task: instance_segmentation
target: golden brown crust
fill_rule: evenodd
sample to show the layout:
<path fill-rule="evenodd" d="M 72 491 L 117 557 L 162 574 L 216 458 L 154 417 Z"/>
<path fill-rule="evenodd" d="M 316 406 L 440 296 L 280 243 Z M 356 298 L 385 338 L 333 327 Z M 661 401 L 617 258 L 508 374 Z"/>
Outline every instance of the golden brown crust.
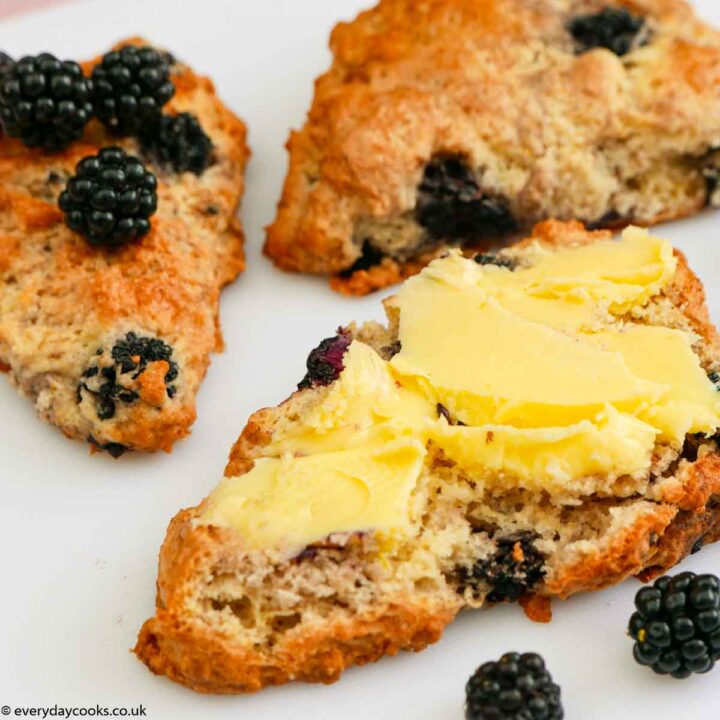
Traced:
<path fill-rule="evenodd" d="M 287 638 L 272 650 L 262 646 L 253 652 L 230 634 L 226 636 L 204 624 L 201 610 L 188 611 L 188 599 L 199 574 L 206 577 L 210 568 L 227 568 L 244 552 L 239 536 L 231 530 L 192 523 L 200 508 L 182 511 L 172 522 L 160 555 L 157 614 L 143 626 L 135 651 L 150 668 L 198 691 L 225 693 L 246 692 L 290 680 L 330 682 L 348 665 L 370 661 L 402 649 L 419 649 L 438 639 L 444 626 L 451 621 L 463 603 L 455 591 L 435 596 L 432 604 L 425 595 L 410 593 L 339 624 L 328 623 Z M 646 495 L 616 500 L 617 522 L 604 533 L 602 542 L 565 553 L 558 561 L 550 557 L 545 580 L 520 601 L 529 617 L 538 622 L 551 621 L 550 599 L 609 586 L 634 575 L 647 579 L 665 571 L 701 545 L 720 540 L 720 455 L 711 443 L 699 448 L 697 457 L 683 458 L 671 481 L 666 478 Z M 717 333 L 709 322 L 702 286 L 688 267 L 684 257 L 678 252 L 678 269 L 673 281 L 664 293 L 702 339 L 707 357 L 718 359 Z M 278 408 L 263 409 L 253 414 L 231 452 L 225 474 L 231 477 L 249 471 L 290 406 L 316 390 L 300 391 Z M 581 223 L 548 221 L 537 226 L 530 237 L 511 251 L 521 253 L 524 247 L 537 242 L 554 247 L 587 244 L 610 237 L 609 231 L 587 232 Z M 292 405 L 293 415 L 298 413 L 298 405 Z"/>
<path fill-rule="evenodd" d="M 172 521 L 160 557 L 161 572 L 158 581 L 158 612 L 142 628 L 134 651 L 156 674 L 163 674 L 200 692 L 225 693 L 251 692 L 266 686 L 297 680 L 329 683 L 335 681 L 347 666 L 375 661 L 385 655 L 394 655 L 400 650 L 420 650 L 439 639 L 445 626 L 452 620 L 459 607 L 430 606 L 403 598 L 348 621 L 322 625 L 312 634 L 305 633 L 283 642 L 282 646 L 268 652 L 234 644 L 232 638 L 220 636 L 186 613 L 186 592 L 200 568 L 219 558 L 240 550 L 234 532 L 211 527 L 193 526 L 196 508 L 180 512 Z"/>
<path fill-rule="evenodd" d="M 567 28 L 571 19 L 609 4 L 604 0 L 432 0 L 419 5 L 413 0 L 382 0 L 376 7 L 335 28 L 331 36 L 332 67 L 316 81 L 314 98 L 304 127 L 290 135 L 288 172 L 276 219 L 268 229 L 265 251 L 282 270 L 329 274 L 334 290 L 358 296 L 406 278 L 433 257 L 428 241 L 441 249 L 447 245 L 423 230 L 413 214 L 425 165 L 435 156 L 460 155 L 475 172 L 482 192 L 507 199 L 512 215 L 525 230 L 544 218 L 581 219 L 589 223 L 648 225 L 696 213 L 708 203 L 708 193 L 702 171 L 720 131 L 720 34 L 700 22 L 684 0 L 616 0 L 612 2 L 648 19 L 649 44 L 621 58 L 603 49 L 578 54 Z M 366 241 L 387 255 L 377 266 L 343 275 L 359 257 Z M 399 227 L 409 236 L 401 254 L 383 250 L 382 228 Z"/>
<path fill-rule="evenodd" d="M 223 347 L 218 321 L 219 290 L 244 270 L 243 233 L 236 215 L 243 192 L 243 174 L 248 155 L 245 126 L 219 99 L 210 80 L 177 63 L 170 70 L 177 91 L 165 110 L 172 114 L 187 111 L 195 113 L 214 144 L 214 163 L 201 175 L 175 173 L 143 157 L 158 178 L 158 206 L 150 233 L 139 241 L 114 251 L 93 247 L 66 227 L 56 199 L 79 161 L 109 144 L 119 144 L 134 155 L 141 152 L 136 140 L 111 138 L 96 119 L 90 122 L 82 139 L 61 153 L 51 154 L 24 147 L 18 140 L 0 138 L 0 342 L 0 362 L 9 367 L 12 382 L 35 403 L 40 415 L 57 426 L 69 437 L 93 440 L 98 447 L 110 443 L 137 450 L 169 450 L 174 442 L 187 434 L 195 416 L 195 395 L 208 366 L 210 353 Z M 80 379 L 98 349 L 108 350 L 128 332 L 159 338 L 172 347 L 179 370 L 174 398 L 166 397 L 163 379 L 168 363 L 152 363 L 138 381 L 139 400 L 129 407 L 119 407 L 114 418 L 101 421 L 87 397 L 76 398 Z M 136 37 L 121 44 L 144 42 Z M 87 72 L 98 59 L 85 63 Z"/>

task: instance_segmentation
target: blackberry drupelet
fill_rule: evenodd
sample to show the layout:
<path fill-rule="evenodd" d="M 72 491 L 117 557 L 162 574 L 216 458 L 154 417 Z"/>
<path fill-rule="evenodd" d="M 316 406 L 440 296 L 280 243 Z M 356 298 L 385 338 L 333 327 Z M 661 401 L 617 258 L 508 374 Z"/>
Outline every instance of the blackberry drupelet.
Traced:
<path fill-rule="evenodd" d="M 204 131 L 198 119 L 192 113 L 181 113 L 177 115 L 163 115 L 158 122 L 141 135 L 142 146 L 144 151 L 155 158 L 160 164 L 168 166 L 177 172 L 189 171 L 199 175 L 211 164 L 213 147 L 211 140 Z"/>
<path fill-rule="evenodd" d="M 134 135 L 149 124 L 158 123 L 162 108 L 173 96 L 175 88 L 170 79 L 169 65 L 165 56 L 153 48 L 129 45 L 103 55 L 101 62 L 92 70 L 93 90 L 93 103 L 97 117 L 116 135 Z"/>
<path fill-rule="evenodd" d="M 14 63 L 13 59 L 6 53 L 0 51 L 0 93 L 1 95 L 4 77 L 11 69 Z M 2 113 L 0 108 L 0 138 L 4 131 L 2 121 Z"/>
<path fill-rule="evenodd" d="M 471 677 L 466 686 L 466 720 L 562 720 L 564 716 L 559 685 L 555 684 L 541 657 L 534 653 L 507 653 L 496 662 L 487 662 L 480 666 Z"/>
<path fill-rule="evenodd" d="M 498 253 L 487 252 L 485 253 L 480 253 L 474 257 L 475 262 L 481 265 L 493 265 L 506 268 L 512 270 L 516 267 L 515 261 L 511 258 L 503 256 Z"/>
<path fill-rule="evenodd" d="M 3 76 L 7 74 L 13 66 L 14 62 L 11 56 L 4 52 L 0 50 L 0 83 L 2 80 Z"/>
<path fill-rule="evenodd" d="M 538 537 L 534 532 L 524 531 L 506 537 L 502 537 L 496 540 L 496 551 L 491 557 L 477 562 L 470 568 L 460 567 L 456 570 L 456 580 L 459 592 L 463 592 L 469 587 L 474 593 L 489 588 L 485 599 L 490 602 L 516 601 L 542 580 L 545 574 L 544 566 L 545 556 L 534 545 Z"/>
<path fill-rule="evenodd" d="M 631 14 L 626 8 L 605 7 L 598 13 L 576 17 L 570 23 L 568 27 L 576 42 L 578 53 L 583 53 L 596 48 L 605 48 L 622 57 L 635 49 L 647 43 L 648 36 L 645 18 Z"/>
<path fill-rule="evenodd" d="M 320 385 L 327 385 L 337 379 L 344 368 L 343 360 L 344 355 L 352 340 L 350 334 L 341 327 L 336 336 L 322 340 L 320 344 L 310 352 L 307 361 L 307 373 L 298 385 L 298 390 Z"/>
<path fill-rule="evenodd" d="M 510 211 L 506 200 L 500 197 L 484 193 L 470 170 L 460 157 L 436 157 L 426 165 L 423 177 L 418 189 L 418 197 L 415 212 L 417 222 L 425 228 L 433 240 L 443 240 L 471 241 L 489 237 L 502 236 L 517 229 L 517 224 Z"/>
<path fill-rule="evenodd" d="M 157 181 L 155 175 L 145 168 L 140 160 L 127 154 L 120 147 L 108 147 L 100 150 L 97 156 L 86 157 L 77 164 L 75 176 L 68 181 L 66 188 L 59 197 L 59 205 L 65 214 L 68 227 L 81 234 L 93 245 L 116 247 L 141 238 L 150 230 L 150 218 L 157 210 Z"/>
<path fill-rule="evenodd" d="M 134 404 L 141 396 L 133 387 L 135 382 L 146 369 L 149 363 L 163 361 L 168 362 L 168 369 L 164 377 L 168 397 L 172 398 L 176 392 L 176 388 L 172 383 L 177 379 L 179 372 L 177 363 L 171 359 L 173 349 L 158 338 L 140 336 L 130 331 L 124 338 L 116 342 L 109 354 L 101 348 L 83 375 L 77 391 L 78 403 L 82 402 L 86 393 L 94 399 L 97 415 L 100 420 L 112 419 L 116 413 L 118 402 L 128 405 Z"/>
<path fill-rule="evenodd" d="M 713 668 L 716 660 L 720 659 L 720 579 L 713 575 L 696 575 L 691 572 L 685 572 L 673 577 L 667 576 L 660 578 L 650 587 L 644 587 L 636 594 L 635 603 L 637 610 L 630 619 L 629 632 L 635 643 L 633 650 L 634 657 L 639 664 L 649 666 L 658 674 L 669 674 L 676 678 L 685 678 L 694 673 L 705 673 Z"/>
<path fill-rule="evenodd" d="M 91 93 L 92 84 L 83 74 L 81 67 L 73 61 L 61 61 L 49 53 L 43 53 L 37 56 L 27 56 L 10 65 L 3 64 L 0 76 L 0 121 L 6 134 L 20 139 L 27 147 L 37 147 L 50 152 L 56 152 L 62 150 L 81 137 L 84 129 L 92 116 Z"/>

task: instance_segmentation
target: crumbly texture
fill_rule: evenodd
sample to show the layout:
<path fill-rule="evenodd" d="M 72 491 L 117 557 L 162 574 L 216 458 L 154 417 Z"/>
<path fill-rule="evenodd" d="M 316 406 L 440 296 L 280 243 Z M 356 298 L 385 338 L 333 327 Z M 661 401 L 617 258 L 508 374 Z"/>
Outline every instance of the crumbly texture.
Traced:
<path fill-rule="evenodd" d="M 332 288 L 355 296 L 394 283 L 417 271 L 451 242 L 477 247 L 518 238 L 511 229 L 526 230 L 545 218 L 578 219 L 601 228 L 650 224 L 695 213 L 709 204 L 718 205 L 718 170 L 715 149 L 720 141 L 720 34 L 699 21 L 685 0 L 534 0 L 382 0 L 378 6 L 335 28 L 329 41 L 335 59 L 329 71 L 317 80 L 314 99 L 305 127 L 289 136 L 289 170 L 275 222 L 268 229 L 265 252 L 284 270 L 331 275 Z M 629 41 L 630 51 L 620 56 L 600 46 L 586 51 L 570 31 L 573 21 L 607 7 L 626 8 L 642 27 Z"/>
<path fill-rule="evenodd" d="M 210 353 L 223 349 L 217 312 L 220 288 L 234 280 L 244 267 L 243 234 L 236 214 L 242 194 L 244 170 L 248 155 L 245 126 L 218 98 L 212 82 L 176 61 L 170 67 L 176 93 L 164 112 L 196 114 L 214 146 L 212 164 L 200 175 L 173 172 L 144 155 L 135 139 L 112 137 L 96 119 L 89 124 L 82 138 L 63 152 L 52 154 L 26 148 L 18 140 L 0 137 L 0 367 L 23 394 L 33 401 L 40 416 L 60 428 L 67 436 L 85 441 L 116 456 L 127 450 L 169 450 L 174 442 L 187 434 L 195 418 L 195 395 L 208 367 Z M 158 209 L 148 235 L 119 249 L 96 248 L 68 228 L 56 201 L 79 160 L 113 143 L 140 157 L 158 179 Z M 170 351 L 137 358 L 135 369 L 127 358 L 125 371 L 112 356 L 127 342 L 128 334 L 165 344 Z M 112 412 L 107 403 L 108 388 L 114 388 Z M 122 43 L 148 44 L 135 38 Z M 85 64 L 87 73 L 97 60 Z"/>
<path fill-rule="evenodd" d="M 566 498 L 522 490 L 470 475 L 431 447 L 411 504 L 418 531 L 388 550 L 373 533 L 334 534 L 289 560 L 274 552 L 248 551 L 237 531 L 194 522 L 205 505 L 180 512 L 171 523 L 160 556 L 156 615 L 143 626 L 134 652 L 154 671 L 202 692 L 239 693 L 293 680 L 332 682 L 346 668 L 405 650 L 418 650 L 439 639 L 443 628 L 460 610 L 502 601 L 519 601 L 533 620 L 550 620 L 550 599 L 605 587 L 633 576 L 656 577 L 693 550 L 720 538 L 720 454 L 716 440 L 689 435 L 683 449 L 657 446 L 648 477 L 637 482 L 622 479 L 593 493 L 580 483 L 568 486 Z M 690 334 L 703 367 L 711 373 L 719 365 L 720 349 L 715 331 L 709 322 L 701 285 L 679 252 L 675 280 L 632 321 L 678 328 Z M 230 455 L 226 476 L 247 473 L 274 435 L 299 422 L 327 395 L 327 386 L 300 390 L 278 407 L 261 410 L 252 416 Z M 579 223 L 547 222 L 537 227 L 530 241 L 558 247 L 584 244 L 609 237 L 607 232 L 587 233 Z M 348 331 L 388 359 L 397 339 L 397 311 L 391 298 L 386 304 L 390 323 L 348 327 Z M 526 252 L 522 243 L 504 255 L 522 262 Z"/>

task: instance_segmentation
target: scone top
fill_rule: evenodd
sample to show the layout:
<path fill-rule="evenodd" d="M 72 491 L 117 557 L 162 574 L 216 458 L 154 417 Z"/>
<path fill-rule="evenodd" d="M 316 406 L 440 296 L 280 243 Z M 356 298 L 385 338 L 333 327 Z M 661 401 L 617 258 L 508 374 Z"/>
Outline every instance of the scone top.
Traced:
<path fill-rule="evenodd" d="M 333 533 L 372 531 L 390 545 L 412 533 L 424 505 L 422 476 L 439 460 L 456 464 L 482 485 L 507 490 L 515 487 L 547 492 L 560 504 L 596 493 L 629 492 L 647 485 L 654 451 L 661 445 L 680 449 L 687 433 L 713 434 L 720 423 L 720 400 L 692 348 L 690 335 L 681 330 L 653 325 L 644 311 L 675 276 L 676 260 L 669 244 L 633 227 L 619 241 L 603 240 L 590 245 L 552 251 L 539 245 L 501 263 L 482 255 L 475 261 L 454 253 L 437 260 L 403 287 L 389 303 L 391 314 L 399 318 L 399 352 L 386 362 L 369 346 L 355 339 L 349 346 L 339 378 L 327 388 L 314 391 L 318 396 L 301 422 L 279 428 L 247 474 L 225 478 L 204 504 L 200 523 L 236 528 L 250 548 L 278 550 L 288 556 Z"/>

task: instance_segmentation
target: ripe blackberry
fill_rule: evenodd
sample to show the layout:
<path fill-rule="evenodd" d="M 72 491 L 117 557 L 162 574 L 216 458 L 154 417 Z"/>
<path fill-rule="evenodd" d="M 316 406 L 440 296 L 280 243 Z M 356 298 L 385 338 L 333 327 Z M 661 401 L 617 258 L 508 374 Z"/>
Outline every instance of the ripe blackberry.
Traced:
<path fill-rule="evenodd" d="M 6 135 L 20 138 L 27 147 L 39 147 L 47 151 L 54 152 L 62 150 L 81 137 L 85 126 L 92 117 L 91 92 L 91 82 L 83 76 L 81 67 L 76 62 L 59 60 L 51 54 L 45 53 L 36 56 L 27 56 L 10 65 L 4 65 L 4 71 L 0 76 L 0 119 Z"/>
<path fill-rule="evenodd" d="M 181 113 L 177 115 L 163 115 L 157 123 L 141 136 L 143 150 L 154 157 L 160 164 L 169 166 L 177 172 L 189 171 L 199 175 L 211 164 L 213 147 L 212 143 L 196 117 L 190 113 Z"/>
<path fill-rule="evenodd" d="M 648 37 L 647 26 L 645 18 L 631 14 L 626 8 L 605 7 L 598 13 L 576 17 L 569 23 L 569 30 L 576 42 L 578 52 L 583 53 L 598 47 L 609 49 L 619 56 L 623 56 L 635 49 L 647 43 Z"/>
<path fill-rule="evenodd" d="M 154 48 L 129 45 L 103 55 L 101 62 L 92 70 L 93 90 L 93 103 L 97 117 L 116 135 L 136 135 L 142 128 L 159 120 L 162 108 L 173 96 L 175 88 L 169 77 L 169 66 L 166 58 Z"/>
<path fill-rule="evenodd" d="M 352 340 L 350 334 L 340 327 L 336 336 L 322 340 L 320 344 L 310 352 L 307 361 L 307 373 L 298 385 L 298 390 L 320 385 L 327 385 L 337 379 L 344 368 L 343 357 Z"/>
<path fill-rule="evenodd" d="M 140 396 L 136 389 L 135 381 L 145 372 L 149 363 L 163 361 L 168 362 L 168 369 L 164 377 L 168 397 L 173 398 L 177 389 L 172 383 L 177 379 L 179 372 L 177 363 L 171 359 L 174 349 L 158 338 L 140 336 L 130 331 L 123 339 L 117 341 L 109 353 L 101 347 L 84 373 L 77 389 L 77 399 L 80 404 L 88 395 L 94 400 L 97 415 L 100 420 L 109 420 L 115 416 L 118 402 L 128 405 L 134 404 Z"/>
<path fill-rule="evenodd" d="M 150 217 L 157 210 L 156 176 L 146 169 L 140 160 L 127 154 L 120 147 L 108 147 L 100 150 L 96 156 L 86 157 L 77 164 L 76 175 L 69 180 L 65 190 L 60 194 L 59 205 L 65 214 L 68 227 L 84 236 L 91 244 L 116 247 L 144 236 L 150 229 Z"/>
<path fill-rule="evenodd" d="M 486 597 L 488 602 L 516 601 L 524 594 L 532 589 L 545 575 L 544 565 L 546 557 L 535 546 L 535 541 L 538 537 L 534 532 L 524 531 L 496 539 L 496 551 L 491 557 L 477 562 L 469 569 L 462 566 L 456 570 L 456 579 L 459 592 L 463 592 L 468 588 L 479 593 L 489 588 Z"/>
<path fill-rule="evenodd" d="M 483 193 L 470 170 L 460 157 L 437 157 L 426 165 L 423 177 L 418 189 L 418 197 L 415 213 L 417 222 L 427 230 L 432 239 L 462 240 L 471 241 L 487 237 L 501 236 L 517 229 L 517 224 L 510 211 L 507 203 L 503 198 Z"/>
<path fill-rule="evenodd" d="M 541 657 L 534 653 L 507 653 L 496 662 L 487 662 L 480 666 L 471 677 L 466 686 L 466 720 L 562 720 L 564 716 L 559 685 L 555 684 Z"/>
<path fill-rule="evenodd" d="M 720 659 L 720 579 L 712 574 L 696 575 L 691 572 L 685 572 L 673 577 L 667 576 L 657 579 L 652 587 L 643 587 L 637 594 L 635 600 L 636 611 L 630 619 L 629 632 L 635 643 L 633 650 L 634 657 L 639 664 L 649 666 L 658 674 L 669 674 L 676 678 L 685 678 L 694 673 L 706 673 L 712 669 L 716 660 Z"/>
<path fill-rule="evenodd" d="M 0 81 L 5 74 L 7 74 L 14 64 L 14 59 L 6 53 L 0 50 Z"/>

